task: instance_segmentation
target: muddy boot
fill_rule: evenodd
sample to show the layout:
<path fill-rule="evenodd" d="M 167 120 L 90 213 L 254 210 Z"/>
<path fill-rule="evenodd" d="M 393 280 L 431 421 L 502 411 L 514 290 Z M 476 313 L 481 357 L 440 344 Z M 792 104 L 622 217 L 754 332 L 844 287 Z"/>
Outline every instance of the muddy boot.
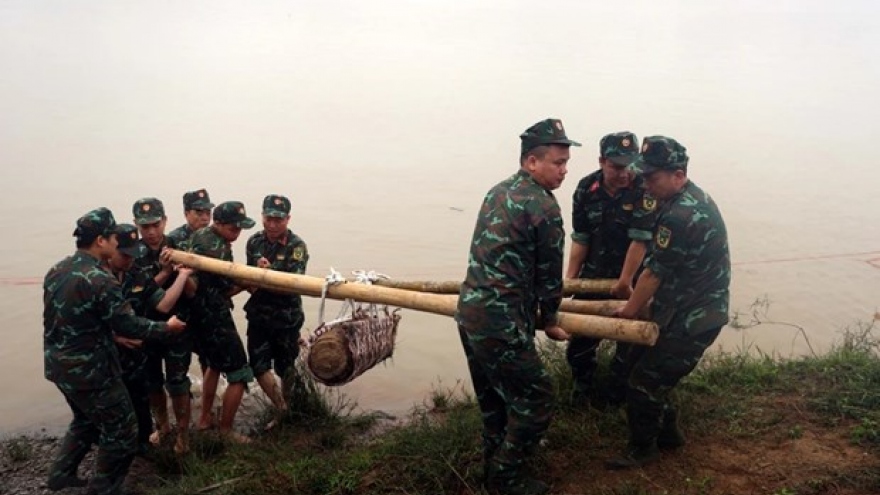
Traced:
<path fill-rule="evenodd" d="M 489 468 L 486 486 L 488 493 L 495 495 L 543 495 L 549 492 L 549 485 L 541 481 L 519 473 L 515 475 L 500 475 L 496 469 L 492 469 L 498 465 L 494 464 Z"/>
<path fill-rule="evenodd" d="M 59 491 L 68 488 L 84 487 L 88 485 L 88 480 L 80 478 L 75 475 L 59 475 L 55 476 L 50 476 L 47 485 L 48 489 L 52 491 Z"/>
<path fill-rule="evenodd" d="M 677 420 L 677 412 L 673 409 L 667 409 L 664 413 L 663 421 L 657 439 L 657 446 L 662 450 L 673 450 L 682 447 L 685 443 L 685 439 L 678 427 Z"/>
<path fill-rule="evenodd" d="M 605 464 L 606 469 L 613 470 L 619 470 L 637 468 L 659 459 L 660 452 L 655 442 L 647 445 L 628 445 L 626 449 L 622 455 L 608 460 Z"/>

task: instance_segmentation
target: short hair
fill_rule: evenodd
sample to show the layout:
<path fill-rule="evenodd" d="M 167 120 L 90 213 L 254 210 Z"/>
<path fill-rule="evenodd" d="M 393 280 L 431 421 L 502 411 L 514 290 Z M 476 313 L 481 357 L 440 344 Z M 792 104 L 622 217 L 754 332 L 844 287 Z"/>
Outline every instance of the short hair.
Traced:
<path fill-rule="evenodd" d="M 527 160 L 529 156 L 535 156 L 535 159 L 542 160 L 549 150 L 551 146 L 547 145 L 539 145 L 523 153 L 520 158 L 520 166 L 524 165 Z"/>

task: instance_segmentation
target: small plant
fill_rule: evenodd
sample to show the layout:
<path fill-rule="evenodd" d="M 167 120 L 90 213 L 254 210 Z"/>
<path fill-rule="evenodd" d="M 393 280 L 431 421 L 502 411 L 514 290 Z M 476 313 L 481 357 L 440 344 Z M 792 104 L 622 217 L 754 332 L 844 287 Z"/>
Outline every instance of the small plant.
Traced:
<path fill-rule="evenodd" d="M 803 427 L 799 425 L 796 425 L 789 429 L 788 436 L 791 439 L 798 439 L 802 438 L 803 434 Z"/>
<path fill-rule="evenodd" d="M 14 463 L 20 463 L 25 462 L 31 459 L 33 455 L 33 449 L 30 442 L 24 437 L 16 437 L 14 438 L 9 438 L 2 442 L 3 451 L 8 459 Z"/>

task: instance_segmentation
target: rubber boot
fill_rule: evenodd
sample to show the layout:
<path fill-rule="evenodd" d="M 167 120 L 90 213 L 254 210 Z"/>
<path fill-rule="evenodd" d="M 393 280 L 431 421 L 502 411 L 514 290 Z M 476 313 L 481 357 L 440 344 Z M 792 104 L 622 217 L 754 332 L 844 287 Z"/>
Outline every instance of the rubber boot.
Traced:
<path fill-rule="evenodd" d="M 673 450 L 682 447 L 685 443 L 685 439 L 678 426 L 678 420 L 677 412 L 673 409 L 666 409 L 664 413 L 663 421 L 657 439 L 657 445 L 660 450 Z"/>

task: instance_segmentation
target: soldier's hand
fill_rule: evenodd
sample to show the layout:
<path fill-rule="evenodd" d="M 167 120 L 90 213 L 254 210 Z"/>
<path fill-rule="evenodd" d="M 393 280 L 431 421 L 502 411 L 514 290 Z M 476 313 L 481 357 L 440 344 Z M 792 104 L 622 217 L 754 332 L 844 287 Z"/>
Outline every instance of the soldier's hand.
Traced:
<path fill-rule="evenodd" d="M 182 332 L 186 327 L 186 323 L 178 318 L 176 315 L 170 317 L 167 321 L 167 325 L 168 331 L 175 333 Z"/>
<path fill-rule="evenodd" d="M 551 325 L 543 329 L 548 338 L 558 341 L 567 341 L 570 337 L 568 333 L 558 325 Z"/>
<path fill-rule="evenodd" d="M 144 342 L 139 339 L 134 339 L 128 338 L 114 334 L 113 338 L 114 342 L 126 348 L 134 350 L 140 348 Z"/>
<path fill-rule="evenodd" d="M 257 261 L 257 267 L 262 268 L 269 268 L 271 264 L 268 259 L 264 257 L 260 257 Z"/>
<path fill-rule="evenodd" d="M 629 299 L 633 292 L 633 288 L 631 284 L 624 281 L 618 280 L 611 289 L 611 295 L 618 299 Z"/>
<path fill-rule="evenodd" d="M 175 268 L 179 276 L 188 277 L 193 274 L 195 270 L 189 267 L 187 267 L 183 265 L 177 265 Z"/>

